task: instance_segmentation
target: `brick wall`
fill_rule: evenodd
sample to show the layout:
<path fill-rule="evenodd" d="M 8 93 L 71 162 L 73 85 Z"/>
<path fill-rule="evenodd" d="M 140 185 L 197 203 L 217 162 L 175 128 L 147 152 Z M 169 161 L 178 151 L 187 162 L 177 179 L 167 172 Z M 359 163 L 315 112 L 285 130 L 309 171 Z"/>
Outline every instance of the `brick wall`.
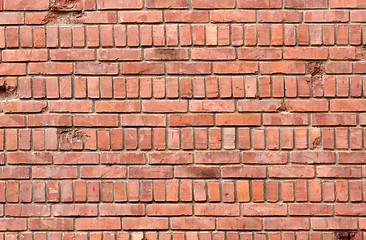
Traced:
<path fill-rule="evenodd" d="M 0 240 L 185 240 L 295 240 L 363 239 L 362 231 L 366 229 L 366 185 L 364 181 L 366 157 L 366 60 L 366 0 L 36 0 L 0 0 L 0 151 Z"/>

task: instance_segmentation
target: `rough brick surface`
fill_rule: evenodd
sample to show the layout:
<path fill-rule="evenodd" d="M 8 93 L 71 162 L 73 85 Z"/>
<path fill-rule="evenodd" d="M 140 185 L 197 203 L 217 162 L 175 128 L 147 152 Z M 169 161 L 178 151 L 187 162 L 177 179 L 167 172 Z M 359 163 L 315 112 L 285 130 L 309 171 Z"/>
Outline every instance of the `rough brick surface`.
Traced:
<path fill-rule="evenodd" d="M 366 157 L 366 0 L 4 0 L 0 1 L 0 240 L 278 240 L 361 240 L 366 229 L 366 185 L 364 181 Z"/>

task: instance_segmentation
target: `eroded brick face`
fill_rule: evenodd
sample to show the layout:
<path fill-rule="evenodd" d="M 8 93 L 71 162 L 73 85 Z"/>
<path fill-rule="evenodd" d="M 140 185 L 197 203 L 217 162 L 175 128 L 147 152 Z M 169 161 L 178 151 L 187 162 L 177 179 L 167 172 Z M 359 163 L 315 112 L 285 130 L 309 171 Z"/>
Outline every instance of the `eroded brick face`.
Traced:
<path fill-rule="evenodd" d="M 366 137 L 366 0 L 36 0 L 0 0 L 0 240 L 246 240 L 351 240 L 362 240 L 366 224 L 366 185 L 364 181 Z"/>

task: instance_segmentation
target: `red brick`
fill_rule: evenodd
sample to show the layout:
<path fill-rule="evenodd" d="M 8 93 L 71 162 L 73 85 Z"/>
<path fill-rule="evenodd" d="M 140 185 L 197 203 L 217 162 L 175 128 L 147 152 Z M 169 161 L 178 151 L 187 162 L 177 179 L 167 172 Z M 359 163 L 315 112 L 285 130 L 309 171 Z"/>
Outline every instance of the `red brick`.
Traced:
<path fill-rule="evenodd" d="M 73 19 L 73 23 L 93 24 L 104 24 L 109 23 L 109 24 L 113 23 L 117 23 L 117 16 L 116 12 L 107 11 L 103 12 L 99 11 L 99 12 L 86 11 L 80 18 L 75 18 Z"/>
<path fill-rule="evenodd" d="M 141 111 L 140 102 L 138 101 L 99 101 L 95 103 L 95 111 L 99 113 L 114 113 L 139 112 Z"/>
<path fill-rule="evenodd" d="M 126 176 L 126 167 L 122 166 L 84 166 L 80 168 L 80 177 L 83 178 L 99 178 L 103 179 L 116 178 L 125 178 Z"/>
<path fill-rule="evenodd" d="M 45 63 L 29 63 L 28 72 L 29 74 L 42 75 L 69 75 L 73 73 L 73 64 L 71 63 L 62 63 L 49 62 Z"/>
<path fill-rule="evenodd" d="M 62 217 L 77 216 L 97 216 L 98 214 L 98 209 L 97 205 L 93 204 L 87 204 L 89 205 L 83 204 L 60 204 L 53 206 L 52 212 L 53 211 L 54 216 Z"/>
<path fill-rule="evenodd" d="M 279 111 L 282 107 L 282 102 L 279 100 L 239 100 L 237 104 L 238 104 L 238 111 L 241 112 L 275 112 Z"/>
<path fill-rule="evenodd" d="M 195 204 L 194 207 L 194 214 L 197 216 L 239 216 L 240 214 L 240 208 L 239 204 L 229 204 L 215 203 L 211 203 L 209 204 Z"/>
<path fill-rule="evenodd" d="M 316 204 L 310 203 L 312 204 L 293 204 L 289 205 L 289 215 L 292 216 L 333 216 L 334 212 L 333 207 L 333 205 L 325 204 Z"/>
<path fill-rule="evenodd" d="M 317 151 L 315 152 L 291 152 L 290 154 L 291 158 L 291 162 L 299 164 L 308 164 L 329 163 L 335 163 L 336 161 L 336 154 L 333 152 L 325 152 Z"/>
<path fill-rule="evenodd" d="M 215 219 L 211 218 L 194 218 L 182 217 L 180 218 L 172 218 L 170 219 L 171 223 L 171 228 L 174 230 L 211 230 L 215 229 Z"/>
<path fill-rule="evenodd" d="M 258 230 L 262 229 L 262 223 L 260 219 L 258 218 L 218 218 L 217 221 L 217 228 L 220 230 Z"/>
<path fill-rule="evenodd" d="M 58 219 L 52 218 L 33 218 L 29 219 L 29 229 L 32 230 L 41 230 L 45 231 L 46 230 L 63 231 L 74 230 L 73 219 L 61 218 L 56 218 Z"/>
<path fill-rule="evenodd" d="M 356 125 L 356 115 L 354 114 L 336 114 L 328 113 L 326 114 L 313 114 L 312 117 L 312 122 L 313 126 L 333 126 L 331 125 L 337 126 L 341 126 Z"/>
<path fill-rule="evenodd" d="M 49 167 L 32 167 L 32 178 L 49 179 L 74 179 L 78 178 L 78 171 L 77 167 L 70 167 L 53 166 Z"/>
<path fill-rule="evenodd" d="M 142 60 L 142 55 L 141 50 L 135 49 L 100 49 L 98 52 L 98 59 L 101 61 L 137 61 Z"/>
<path fill-rule="evenodd" d="M 0 171 L 1 175 L 0 174 L 0 179 L 29 179 L 30 177 L 30 168 L 28 167 L 10 167 L 6 166 L 4 167 L 0 167 Z"/>
<path fill-rule="evenodd" d="M 254 8 L 258 9 L 265 8 L 282 8 L 282 1 L 280 0 L 242 0 L 238 0 L 238 8 L 250 8 L 248 9 Z"/>
<path fill-rule="evenodd" d="M 167 73 L 170 74 L 179 74 L 179 75 L 183 74 L 194 75 L 211 74 L 211 64 L 209 63 L 204 62 L 196 63 L 189 63 L 171 62 L 173 63 L 168 62 L 167 65 Z"/>
<path fill-rule="evenodd" d="M 125 217 L 127 218 L 123 218 L 123 222 L 122 222 L 124 231 L 125 230 L 167 230 L 168 228 L 168 218 L 141 218 L 129 218 Z"/>
<path fill-rule="evenodd" d="M 15 217 L 40 217 L 45 216 L 43 217 L 48 217 L 51 215 L 51 211 L 50 206 L 38 204 L 16 204 L 12 205 L 6 205 L 5 208 L 5 214 L 6 216 Z"/>
<path fill-rule="evenodd" d="M 229 48 L 195 48 L 191 50 L 191 54 L 192 60 L 233 60 L 236 58 L 235 49 Z"/>
<path fill-rule="evenodd" d="M 366 68 L 366 64 L 363 62 L 357 62 L 353 64 L 354 66 L 354 72 L 359 74 L 363 74 L 366 73 L 365 66 Z"/>
<path fill-rule="evenodd" d="M 287 214 L 287 206 L 284 204 L 264 204 L 260 203 L 262 204 L 248 204 L 242 205 L 242 212 L 243 216 L 286 216 Z"/>
<path fill-rule="evenodd" d="M 214 63 L 214 73 L 217 74 L 253 74 L 258 73 L 258 63 L 252 62 L 216 62 L 218 63 Z"/>
<path fill-rule="evenodd" d="M 246 167 L 240 166 L 228 166 L 226 167 L 222 167 L 222 173 L 221 173 L 223 178 L 266 178 L 266 168 L 261 166 L 244 166 Z"/>
<path fill-rule="evenodd" d="M 145 55 L 145 59 L 147 60 L 151 60 L 155 61 L 160 60 L 168 61 L 173 60 L 188 60 L 189 58 L 189 51 L 186 49 L 168 49 L 155 48 L 151 49 L 145 49 L 144 53 Z"/>
<path fill-rule="evenodd" d="M 167 8 L 172 9 L 170 8 L 177 9 L 185 9 L 189 8 L 189 4 L 188 0 L 147 0 L 146 3 L 146 7 L 149 8 Z"/>
<path fill-rule="evenodd" d="M 183 115 L 170 115 L 169 118 L 169 125 L 177 127 L 178 126 L 213 126 L 213 115 L 211 114 L 195 114 L 185 115 L 181 114 Z"/>
<path fill-rule="evenodd" d="M 114 63 L 76 63 L 75 66 L 75 74 L 86 75 L 116 75 L 119 73 L 118 64 Z"/>
<path fill-rule="evenodd" d="M 133 0 L 126 2 L 118 2 L 111 0 L 98 0 L 98 9 L 141 9 L 143 6 L 143 0 Z"/>
<path fill-rule="evenodd" d="M 135 179 L 136 178 L 148 178 L 152 179 L 157 178 L 172 178 L 173 176 L 173 168 L 169 166 L 163 166 L 159 167 L 156 166 L 152 167 L 129 167 L 129 178 Z"/>
<path fill-rule="evenodd" d="M 142 115 L 138 115 L 130 114 L 128 115 L 122 115 L 121 121 L 121 125 L 124 126 L 166 126 L 166 120 L 165 116 L 161 115 L 146 115 L 148 114 Z"/>
<path fill-rule="evenodd" d="M 52 162 L 52 154 L 48 152 L 10 152 L 12 153 L 8 153 L 8 163 L 11 164 L 51 164 Z"/>
<path fill-rule="evenodd" d="M 18 64 L 12 63 L 1 63 L 0 66 L 0 76 L 16 76 L 25 75 L 26 73 L 26 65 L 22 63 L 16 63 Z M 0 18 L 1 20 L 1 16 Z"/>
<path fill-rule="evenodd" d="M 335 207 L 335 214 L 339 216 L 364 216 L 365 214 L 364 209 L 365 211 L 365 206 L 362 204 L 348 204 L 342 203 L 344 204 L 336 204 Z"/>
<path fill-rule="evenodd" d="M 285 47 L 284 50 L 283 55 L 284 59 L 295 60 L 324 60 L 328 59 L 328 49 L 324 48 L 307 47 L 301 48 L 293 48 Z"/>
<path fill-rule="evenodd" d="M 66 153 L 55 153 L 54 156 L 54 164 L 65 164 L 69 165 L 80 164 L 98 164 L 99 162 L 99 154 L 95 153 L 85 153 L 87 152 L 82 153 L 72 152 L 74 153 L 68 152 L 69 153 L 64 152 Z"/>
<path fill-rule="evenodd" d="M 103 204 L 99 206 L 100 210 L 100 215 L 103 216 L 142 216 L 145 214 L 145 210 L 144 205 L 140 204 L 112 204 Z"/>
<path fill-rule="evenodd" d="M 326 100 L 285 100 L 284 102 L 284 106 L 287 111 L 292 112 L 327 112 L 328 110 L 328 101 Z"/>
<path fill-rule="evenodd" d="M 209 18 L 208 11 L 185 11 L 179 10 L 181 11 L 166 11 L 165 14 L 165 21 L 168 23 L 174 23 L 172 22 L 179 23 L 185 23 L 194 22 L 201 23 L 208 22 Z"/>
<path fill-rule="evenodd" d="M 363 15 L 363 10 L 360 10 L 358 11 L 355 10 L 351 12 L 351 21 L 354 22 L 365 22 L 366 20 L 364 13 Z"/>
<path fill-rule="evenodd" d="M 54 113 L 91 113 L 93 110 L 93 105 L 92 101 L 88 101 L 78 100 L 76 101 L 69 100 L 65 101 L 50 101 L 49 104 L 49 112 Z"/>
<path fill-rule="evenodd" d="M 192 206 L 187 204 L 151 204 L 147 206 L 147 216 L 187 216 L 192 215 Z"/>
<path fill-rule="evenodd" d="M 366 7 L 366 3 L 362 0 L 346 1 L 348 0 L 331 0 L 330 3 L 330 8 L 364 8 Z"/>
<path fill-rule="evenodd" d="M 49 1 L 47 0 L 42 0 L 31 4 L 30 2 L 22 0 L 18 0 L 14 1 L 10 0 L 5 0 L 4 3 L 4 10 L 19 10 L 23 11 L 36 10 L 48 10 L 49 8 Z"/>
<path fill-rule="evenodd" d="M 317 166 L 317 176 L 320 178 L 361 178 L 362 172 L 362 168 L 360 167 L 340 166 Z"/>
<path fill-rule="evenodd" d="M 303 0 L 297 1 L 285 0 L 285 8 L 307 9 L 321 9 L 328 8 L 328 1 L 324 0 Z"/>
<path fill-rule="evenodd" d="M 28 126 L 32 127 L 43 126 L 43 127 L 46 126 L 71 126 L 72 124 L 72 116 L 68 115 L 50 115 L 47 114 L 43 115 L 28 115 L 27 118 L 28 122 Z"/>
<path fill-rule="evenodd" d="M 352 63 L 350 62 L 327 62 L 325 66 L 325 69 L 326 73 L 331 74 L 348 73 L 352 73 Z"/>
<path fill-rule="evenodd" d="M 104 164 L 144 164 L 145 162 L 145 154 L 141 153 L 135 153 L 131 152 L 125 153 L 120 153 L 114 152 L 116 153 L 112 153 L 104 152 L 106 153 L 101 153 L 101 163 Z"/>
<path fill-rule="evenodd" d="M 235 108 L 235 105 L 233 100 L 191 100 L 190 103 L 190 111 L 193 112 L 234 112 Z"/>
<path fill-rule="evenodd" d="M 261 63 L 260 70 L 261 74 L 305 74 L 305 63 L 301 62 L 263 62 L 265 63 Z"/>
<path fill-rule="evenodd" d="M 269 176 L 269 177 L 274 178 L 313 178 L 315 175 L 315 170 L 314 166 L 269 166 L 268 170 Z"/>
<path fill-rule="evenodd" d="M 143 74 L 154 75 L 159 75 L 164 74 L 165 70 L 164 69 L 164 63 L 140 63 L 137 62 L 133 63 L 121 63 L 121 73 L 124 74 L 140 74 L 145 75 Z"/>
<path fill-rule="evenodd" d="M 353 230 L 357 229 L 357 219 L 355 218 L 313 218 L 311 221 L 312 228 L 315 230 L 343 230 L 341 229 Z"/>
<path fill-rule="evenodd" d="M 283 125 L 281 126 L 288 125 L 308 125 L 308 116 L 305 114 L 294 114 L 280 113 L 278 114 L 263 114 L 263 124 L 266 125 Z"/>
<path fill-rule="evenodd" d="M 260 126 L 261 122 L 261 118 L 260 115 L 254 114 L 217 114 L 216 117 L 216 124 L 219 126 Z"/>
<path fill-rule="evenodd" d="M 219 178 L 220 174 L 219 168 L 217 167 L 210 167 L 192 166 L 176 166 L 174 170 L 174 174 L 176 178 L 196 178 L 194 179 L 201 178 L 207 178 L 212 179 Z"/>
<path fill-rule="evenodd" d="M 242 162 L 246 164 L 284 164 L 288 162 L 288 156 L 286 153 L 282 152 L 254 152 L 256 153 L 248 152 L 243 152 L 242 154 L 243 158 Z"/>
<path fill-rule="evenodd" d="M 239 59 L 248 60 L 278 60 L 282 58 L 282 50 L 278 48 L 240 48 L 238 51 L 238 57 Z"/>
<path fill-rule="evenodd" d="M 271 23 L 282 22 L 286 22 L 290 23 L 295 22 L 301 22 L 302 20 L 302 13 L 299 11 L 290 11 L 280 10 L 278 11 L 259 11 L 258 14 L 258 22 L 267 22 Z"/>
<path fill-rule="evenodd" d="M 196 152 L 195 157 L 196 163 L 210 164 L 211 163 L 240 163 L 240 155 L 239 151 L 229 151 L 221 152 L 209 151 L 207 152 Z"/>
<path fill-rule="evenodd" d="M 166 100 L 162 101 L 158 100 L 148 100 L 142 102 L 142 110 L 143 112 L 152 113 L 159 113 L 180 112 L 187 112 L 188 108 L 188 104 L 187 101 L 183 100 Z"/>
<path fill-rule="evenodd" d="M 330 59 L 333 60 L 355 60 L 357 59 L 357 55 L 356 48 L 354 47 L 338 47 L 336 48 L 330 48 Z"/>
<path fill-rule="evenodd" d="M 235 0 L 203 0 L 205 1 L 197 0 L 192 0 L 192 4 L 193 8 L 198 9 L 207 9 L 228 8 L 235 8 Z"/>
<path fill-rule="evenodd" d="M 50 50 L 50 56 L 51 60 L 58 61 L 85 61 L 89 60 L 90 61 L 94 61 L 95 59 L 95 51 L 91 49 L 71 49 L 73 50 L 65 49 L 56 49 L 54 50 Z"/>
<path fill-rule="evenodd" d="M 75 220 L 76 230 L 82 231 L 95 230 L 120 230 L 121 228 L 121 219 L 119 218 L 79 218 Z"/>
<path fill-rule="evenodd" d="M 152 152 L 150 153 L 149 154 L 149 164 L 189 164 L 193 163 L 193 154 L 189 152 Z"/>
<path fill-rule="evenodd" d="M 308 230 L 309 228 L 309 220 L 304 218 L 267 218 L 265 219 L 264 220 L 264 230 Z"/>
<path fill-rule="evenodd" d="M 161 23 L 163 20 L 163 16 L 161 11 L 120 11 L 118 15 L 119 22 L 122 23 Z"/>
<path fill-rule="evenodd" d="M 48 53 L 45 49 L 42 49 L 38 50 L 6 50 L 2 52 L 2 58 L 4 62 L 30 62 L 47 61 L 48 57 Z"/>
<path fill-rule="evenodd" d="M 307 22 L 313 22 L 317 23 L 328 22 L 348 22 L 349 20 L 349 11 L 335 11 L 325 10 L 323 11 L 311 11 L 305 12 L 304 17 L 304 21 Z"/>
<path fill-rule="evenodd" d="M 9 25 L 20 24 L 24 24 L 24 13 L 20 12 L 1 12 L 0 15 L 0 24 L 3 25 Z M 10 2 L 10 1 L 11 0 L 7 1 Z"/>
<path fill-rule="evenodd" d="M 27 228 L 27 221 L 26 219 L 16 218 L 3 218 L 1 219 L 0 220 L 0 230 L 3 231 L 25 231 Z"/>
<path fill-rule="evenodd" d="M 338 155 L 338 159 L 339 163 L 344 164 L 351 164 L 355 163 L 362 164 L 366 161 L 366 157 L 365 153 L 361 152 L 339 152 Z"/>
<path fill-rule="evenodd" d="M 3 102 L 3 112 L 6 113 L 37 113 L 45 111 L 45 110 L 47 107 L 47 102 L 37 101 L 25 101 L 27 102 L 19 101 L 12 101 L 10 102 Z"/>
<path fill-rule="evenodd" d="M 235 22 L 242 23 L 246 23 L 255 22 L 256 20 L 256 16 L 255 11 L 249 10 L 218 10 L 214 11 L 211 11 L 211 13 L 210 17 L 212 22 L 229 23 Z"/>
<path fill-rule="evenodd" d="M 74 126 L 86 126 L 84 127 L 91 126 L 95 126 L 93 127 L 99 126 L 103 126 L 108 127 L 106 126 L 114 127 L 118 126 L 119 119 L 118 115 L 75 115 L 74 118 Z"/>

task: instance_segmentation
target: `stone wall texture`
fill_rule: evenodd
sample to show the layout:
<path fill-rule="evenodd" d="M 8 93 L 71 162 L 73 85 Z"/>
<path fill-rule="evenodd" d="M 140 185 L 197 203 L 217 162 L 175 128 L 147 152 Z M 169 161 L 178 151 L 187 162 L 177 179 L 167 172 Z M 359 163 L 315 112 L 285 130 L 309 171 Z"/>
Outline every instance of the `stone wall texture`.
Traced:
<path fill-rule="evenodd" d="M 362 240 L 366 224 L 366 151 L 366 0 L 0 0 L 0 240 L 334 240 Z"/>

